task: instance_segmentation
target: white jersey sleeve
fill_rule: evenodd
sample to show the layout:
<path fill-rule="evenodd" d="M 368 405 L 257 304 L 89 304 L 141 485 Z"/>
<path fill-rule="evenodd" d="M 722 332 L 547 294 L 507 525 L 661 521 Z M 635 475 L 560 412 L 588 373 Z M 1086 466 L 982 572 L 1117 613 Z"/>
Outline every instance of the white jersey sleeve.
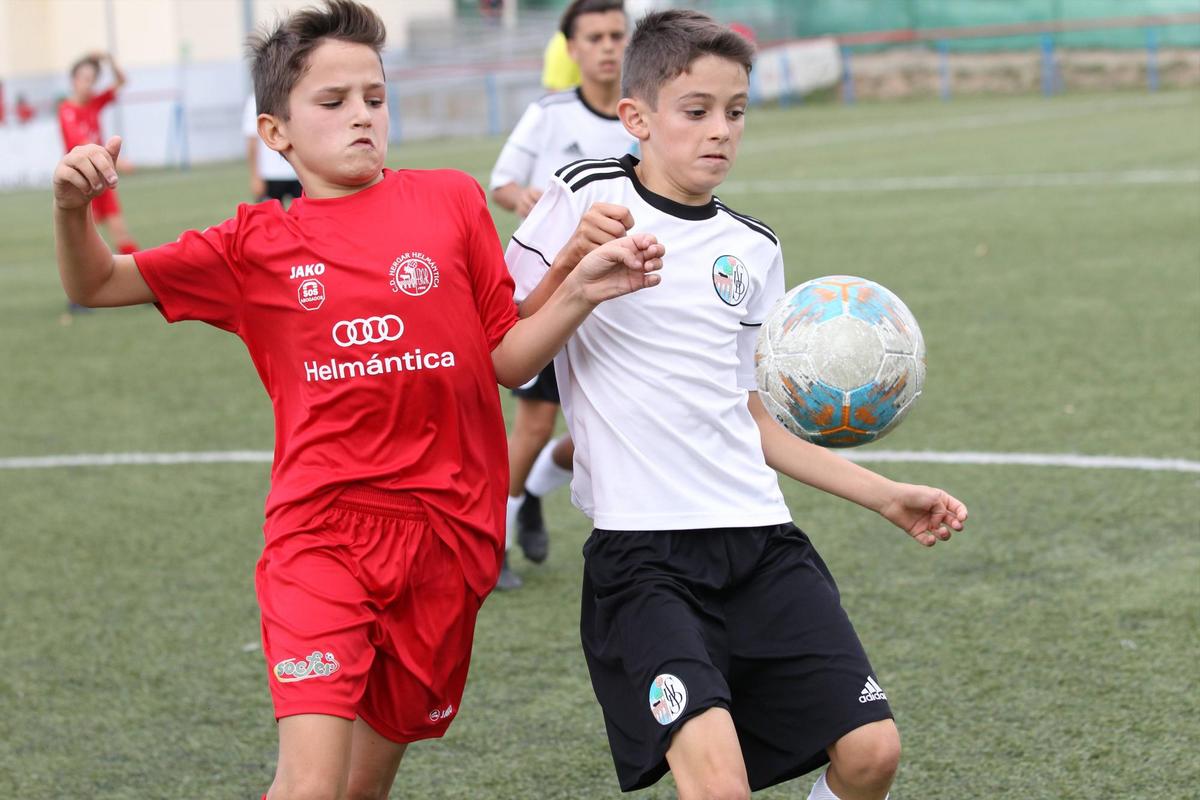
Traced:
<path fill-rule="evenodd" d="M 247 138 L 258 138 L 257 127 L 257 110 L 255 97 L 252 94 L 246 101 L 243 112 L 242 127 L 243 136 Z"/>
<path fill-rule="evenodd" d="M 558 253 L 576 230 L 582 215 L 577 207 L 574 193 L 559 179 L 555 176 L 528 216 L 513 235 L 505 254 L 506 262 L 515 282 L 514 298 L 519 304 L 533 291 L 549 269 Z"/>
<path fill-rule="evenodd" d="M 536 101 L 528 107 L 509 136 L 492 171 L 488 189 L 494 189 L 513 183 L 523 186 L 530 185 L 537 159 L 544 148 L 543 124 L 544 110 Z"/>
<path fill-rule="evenodd" d="M 753 294 L 748 301 L 746 319 L 741 323 L 742 327 L 737 336 L 738 361 L 737 378 L 739 388 L 753 391 L 757 389 L 754 359 L 758 336 L 762 328 L 762 324 L 775 304 L 785 292 L 784 266 L 781 247 L 777 247 L 774 258 L 764 277 L 762 285 L 755 287 Z"/>

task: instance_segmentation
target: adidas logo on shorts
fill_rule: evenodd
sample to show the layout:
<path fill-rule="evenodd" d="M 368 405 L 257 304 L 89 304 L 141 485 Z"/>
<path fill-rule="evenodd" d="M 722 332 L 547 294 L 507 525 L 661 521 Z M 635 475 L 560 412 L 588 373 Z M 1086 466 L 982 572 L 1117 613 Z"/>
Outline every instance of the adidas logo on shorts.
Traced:
<path fill-rule="evenodd" d="M 864 703 L 881 700 L 886 700 L 887 696 L 879 685 L 872 677 L 868 676 L 864 687 L 860 693 L 858 700 L 860 703 Z"/>

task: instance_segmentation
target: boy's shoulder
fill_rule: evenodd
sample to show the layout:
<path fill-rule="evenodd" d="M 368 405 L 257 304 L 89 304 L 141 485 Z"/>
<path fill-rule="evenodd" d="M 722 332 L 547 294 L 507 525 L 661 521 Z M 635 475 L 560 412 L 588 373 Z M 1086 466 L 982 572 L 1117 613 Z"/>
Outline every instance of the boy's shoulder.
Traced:
<path fill-rule="evenodd" d="M 544 109 L 549 109 L 554 107 L 572 103 L 578 103 L 580 100 L 578 92 L 575 88 L 562 91 L 555 92 L 545 95 L 537 100 L 534 105 Z"/>
<path fill-rule="evenodd" d="M 721 200 L 718 196 L 714 195 L 713 202 L 717 209 L 719 215 L 724 215 L 766 238 L 772 245 L 779 246 L 778 236 L 769 225 L 761 220 L 733 209 Z"/>
<path fill-rule="evenodd" d="M 618 158 L 612 157 L 599 159 L 581 159 L 568 163 L 555 171 L 554 177 L 563 183 L 570 192 L 578 193 L 586 187 L 598 181 L 628 179 L 632 168 L 627 157 Z"/>

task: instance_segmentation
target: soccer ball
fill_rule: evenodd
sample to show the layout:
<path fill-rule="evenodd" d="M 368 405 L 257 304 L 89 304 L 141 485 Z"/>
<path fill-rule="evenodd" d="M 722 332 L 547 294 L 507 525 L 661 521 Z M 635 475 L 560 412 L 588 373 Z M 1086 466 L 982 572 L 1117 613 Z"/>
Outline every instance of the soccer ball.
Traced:
<path fill-rule="evenodd" d="M 757 383 L 764 406 L 786 429 L 806 440 L 825 447 L 852 447 L 879 439 L 899 424 L 922 392 L 926 368 L 924 342 L 915 318 L 901 300 L 883 286 L 860 277 L 830 276 L 809 281 L 789 291 L 770 312 L 760 331 L 755 355 Z"/>

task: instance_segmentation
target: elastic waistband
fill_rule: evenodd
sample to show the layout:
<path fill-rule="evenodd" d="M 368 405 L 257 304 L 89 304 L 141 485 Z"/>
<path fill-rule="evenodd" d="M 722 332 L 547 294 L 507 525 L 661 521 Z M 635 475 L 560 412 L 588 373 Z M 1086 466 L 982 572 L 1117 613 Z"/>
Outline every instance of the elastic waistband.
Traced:
<path fill-rule="evenodd" d="M 332 504 L 333 507 L 381 516 L 408 519 L 424 520 L 426 516 L 423 505 L 409 493 L 385 490 L 361 484 L 353 484 L 346 487 Z"/>

